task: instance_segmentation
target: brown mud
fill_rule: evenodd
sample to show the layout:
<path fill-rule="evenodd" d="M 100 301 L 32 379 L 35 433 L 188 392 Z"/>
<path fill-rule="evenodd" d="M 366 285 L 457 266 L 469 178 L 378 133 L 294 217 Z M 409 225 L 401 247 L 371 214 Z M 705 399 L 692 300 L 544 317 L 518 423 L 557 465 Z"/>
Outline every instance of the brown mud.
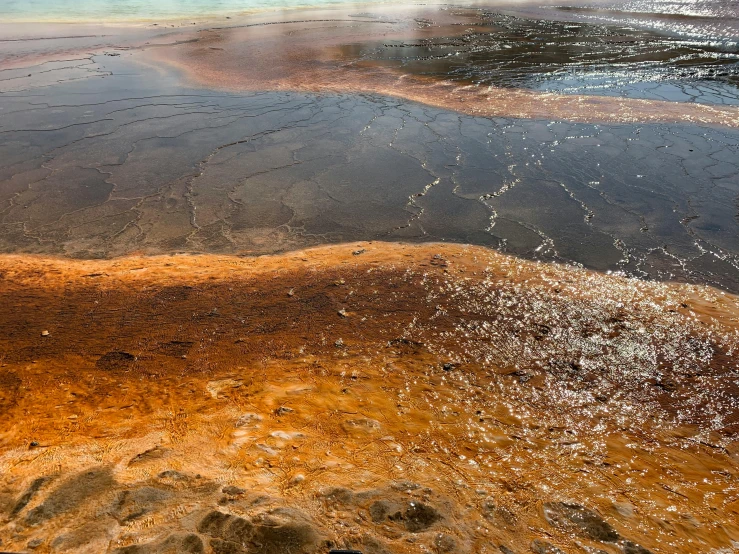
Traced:
<path fill-rule="evenodd" d="M 711 288 L 637 281 L 561 266 L 521 261 L 478 246 L 351 243 L 259 258 L 208 255 L 129 257 L 97 262 L 14 255 L 0 257 L 0 543 L 5 551 L 64 552 L 325 552 L 331 547 L 355 547 L 366 553 L 455 552 L 596 552 L 619 553 L 732 552 L 739 540 L 738 298 Z"/>

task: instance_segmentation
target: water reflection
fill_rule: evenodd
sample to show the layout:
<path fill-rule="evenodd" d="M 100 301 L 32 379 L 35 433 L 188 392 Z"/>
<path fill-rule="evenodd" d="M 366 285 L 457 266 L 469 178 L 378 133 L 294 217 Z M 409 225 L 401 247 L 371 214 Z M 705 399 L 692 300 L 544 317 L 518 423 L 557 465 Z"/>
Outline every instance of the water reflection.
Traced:
<path fill-rule="evenodd" d="M 658 34 L 647 30 L 587 23 L 530 19 L 483 11 L 479 17 L 479 23 L 469 27 L 469 32 L 457 37 L 432 38 L 412 41 L 391 41 L 365 46 L 352 45 L 344 49 L 345 56 L 395 66 L 406 72 L 427 75 L 486 86 L 522 88 L 563 93 L 603 95 L 661 100 L 739 105 L 739 48 Z"/>

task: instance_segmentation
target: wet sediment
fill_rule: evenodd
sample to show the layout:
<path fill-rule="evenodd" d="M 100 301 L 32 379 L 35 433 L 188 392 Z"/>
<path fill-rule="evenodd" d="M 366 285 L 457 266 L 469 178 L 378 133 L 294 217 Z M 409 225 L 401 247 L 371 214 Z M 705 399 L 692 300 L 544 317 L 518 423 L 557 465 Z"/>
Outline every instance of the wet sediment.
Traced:
<path fill-rule="evenodd" d="M 662 34 L 633 27 L 581 22 L 526 18 L 498 12 L 481 10 L 473 23 L 457 36 L 420 37 L 416 40 L 389 40 L 343 46 L 341 56 L 345 59 L 354 60 L 353 65 L 390 67 L 405 74 L 420 75 L 476 86 L 575 94 L 647 99 L 665 101 L 733 105 L 739 105 L 739 50 L 735 45 Z"/>
<path fill-rule="evenodd" d="M 737 377 L 736 328 L 739 306 L 735 297 L 712 289 L 641 282 L 559 266 L 524 262 L 477 247 L 356 243 L 268 257 L 167 256 L 85 262 L 11 255 L 1 258 L 3 312 L 0 316 L 3 442 L 0 538 L 4 548 L 22 550 L 31 542 L 41 551 L 192 552 L 251 552 L 260 545 L 270 551 L 323 552 L 330 546 L 356 547 L 368 552 L 496 552 L 501 545 L 513 552 L 594 549 L 609 552 L 708 552 L 738 540 L 736 490 Z"/>
<path fill-rule="evenodd" d="M 233 93 L 185 87 L 170 75 L 134 64 L 127 56 L 94 56 L 82 62 L 66 62 L 69 80 L 53 81 L 66 73 L 40 73 L 11 82 L 20 89 L 0 96 L 3 118 L 0 176 L 0 250 L 88 258 L 179 252 L 262 254 L 342 241 L 374 239 L 476 243 L 528 258 L 579 264 L 602 271 L 618 271 L 645 278 L 710 284 L 738 292 L 736 236 L 738 232 L 736 185 L 739 136 L 735 130 L 671 124 L 650 125 L 582 124 L 563 121 L 476 117 L 379 96 L 297 94 L 284 92 Z"/>
<path fill-rule="evenodd" d="M 330 20 L 288 21 L 273 25 L 250 25 L 201 30 L 196 41 L 151 52 L 156 59 L 176 66 L 194 82 L 228 90 L 276 90 L 380 94 L 477 116 L 563 119 L 585 122 L 686 122 L 737 127 L 739 108 L 722 104 L 736 104 L 737 52 L 735 46 L 722 47 L 622 26 L 606 26 L 589 22 L 571 23 L 509 16 L 510 5 L 502 12 L 468 9 L 426 9 L 416 13 L 374 11 Z"/>
<path fill-rule="evenodd" d="M 54 40 L 50 47 L 14 45 L 0 76 L 0 154 L 0 399 L 0 546 L 18 552 L 324 552 L 333 547 L 357 548 L 366 553 L 455 552 L 725 553 L 739 542 L 737 298 L 718 289 L 635 280 L 507 257 L 478 245 L 357 243 L 306 250 L 305 246 L 365 239 L 471 242 L 537 260 L 564 262 L 661 281 L 682 280 L 737 291 L 737 107 L 695 104 L 734 101 L 731 59 L 706 46 L 631 29 L 526 20 L 477 10 L 422 9 L 326 15 L 146 32 L 122 42 L 106 37 Z M 582 94 L 601 70 L 612 75 L 622 47 L 638 64 L 649 62 L 654 87 L 621 89 L 641 98 L 608 98 Z M 558 65 L 576 68 L 557 94 L 535 90 Z M 570 37 L 565 44 L 549 45 L 554 61 L 538 55 L 535 38 L 548 33 Z M 485 65 L 498 50 L 511 51 L 495 72 Z M 671 89 L 681 102 L 646 101 Z M 192 79 L 188 87 L 164 67 L 178 67 Z M 248 256 L 299 249 L 279 256 Z"/>
<path fill-rule="evenodd" d="M 0 77 L 3 143 L 0 149 L 0 250 L 88 258 L 180 252 L 260 254 L 352 240 L 451 241 L 484 245 L 527 258 L 569 263 L 646 278 L 709 284 L 739 292 L 737 251 L 739 138 L 732 122 L 737 106 L 698 105 L 688 100 L 731 102 L 732 58 L 716 46 L 631 28 L 514 17 L 482 10 L 429 8 L 379 8 L 364 12 L 317 11 L 185 29 L 139 29 L 114 49 L 107 37 L 102 52 L 20 68 L 11 63 Z M 628 56 L 627 74 L 649 73 L 648 85 L 631 81 L 622 87 L 588 88 L 604 73 L 619 81 L 619 59 Z M 585 88 L 589 95 L 544 93 L 535 90 L 564 76 L 559 85 Z M 676 94 L 681 103 L 604 96 L 629 93 L 651 95 Z M 166 68 L 174 64 L 207 87 L 188 85 Z M 464 99 L 482 94 L 499 97 L 482 110 Z M 418 103 L 398 97 L 419 90 Z"/>

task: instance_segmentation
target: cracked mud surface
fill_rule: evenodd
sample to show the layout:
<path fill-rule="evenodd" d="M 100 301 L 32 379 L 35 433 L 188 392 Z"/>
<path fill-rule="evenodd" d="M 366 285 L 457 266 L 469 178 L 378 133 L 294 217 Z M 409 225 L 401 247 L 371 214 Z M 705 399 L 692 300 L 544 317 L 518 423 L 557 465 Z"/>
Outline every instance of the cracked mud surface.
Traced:
<path fill-rule="evenodd" d="M 289 92 L 231 93 L 183 87 L 172 75 L 133 63 L 125 56 L 100 56 L 36 66 L 31 74 L 19 69 L 2 71 L 0 171 L 0 249 L 5 252 L 42 253 L 87 258 L 176 251 L 261 254 L 325 243 L 370 239 L 418 241 L 445 240 L 486 245 L 524 257 L 574 263 L 603 271 L 622 271 L 638 277 L 706 283 L 738 292 L 739 172 L 739 131 L 678 124 L 590 124 L 561 121 L 476 117 L 375 95 L 310 94 Z"/>
<path fill-rule="evenodd" d="M 331 547 L 354 547 L 370 553 L 453 552 L 594 552 L 621 553 L 728 552 L 739 538 L 736 434 L 739 423 L 736 322 L 739 314 L 738 298 L 711 289 L 642 282 L 514 259 L 481 247 L 358 243 L 258 258 L 206 256 L 131 257 L 108 261 L 76 261 L 12 255 L 1 258 L 0 369 L 0 440 L 0 539 L 6 550 L 137 553 L 182 552 L 325 552 Z"/>

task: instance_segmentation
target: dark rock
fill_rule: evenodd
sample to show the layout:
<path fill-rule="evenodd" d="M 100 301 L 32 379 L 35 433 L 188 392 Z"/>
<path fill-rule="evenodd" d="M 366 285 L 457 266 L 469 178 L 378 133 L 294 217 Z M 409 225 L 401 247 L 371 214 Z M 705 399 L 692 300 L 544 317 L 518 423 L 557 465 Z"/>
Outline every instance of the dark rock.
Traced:
<path fill-rule="evenodd" d="M 133 545 L 117 549 L 112 554 L 205 554 L 205 547 L 201 538 L 195 534 L 190 533 L 184 534 L 171 535 L 160 542 L 153 542 L 141 545 Z"/>
<path fill-rule="evenodd" d="M 321 539 L 313 526 L 304 515 L 296 510 L 281 508 L 260 515 L 251 520 L 213 510 L 202 519 L 197 528 L 200 533 L 211 536 L 210 546 L 216 554 L 237 554 L 243 552 L 258 552 L 262 554 L 280 554 L 287 552 L 298 554 L 306 554 L 317 552 Z"/>
<path fill-rule="evenodd" d="M 344 504 L 344 505 L 352 503 L 354 498 L 354 493 L 349 489 L 341 487 L 334 487 L 324 491 L 322 494 L 326 501 L 332 504 Z"/>
<path fill-rule="evenodd" d="M 379 540 L 367 534 L 366 534 L 361 537 L 360 541 L 361 551 L 365 554 L 391 554 L 386 545 Z"/>
<path fill-rule="evenodd" d="M 404 514 L 406 527 L 409 531 L 414 532 L 422 531 L 430 527 L 442 518 L 438 511 L 432 507 L 425 504 L 413 501 L 409 503 L 408 507 Z"/>
<path fill-rule="evenodd" d="M 317 552 L 320 542 L 320 537 L 314 528 L 301 513 L 295 510 L 284 508 L 278 508 L 260 517 L 256 524 L 252 543 L 257 546 L 257 551 L 261 554 L 283 554 L 287 552 L 294 554 L 306 554 Z"/>
<path fill-rule="evenodd" d="M 6 491 L 0 491 L 0 518 L 4 519 L 3 515 L 4 516 L 9 514 L 13 508 L 17 503 L 15 497 L 10 494 Z"/>
<path fill-rule="evenodd" d="M 254 526 L 250 520 L 234 516 L 222 532 L 221 537 L 225 540 L 244 545 L 249 541 L 254 533 Z"/>
<path fill-rule="evenodd" d="M 37 525 L 57 516 L 75 509 L 90 498 L 99 498 L 112 489 L 116 483 L 109 468 L 104 468 L 87 471 L 74 476 L 67 480 L 51 493 L 43 503 L 30 511 L 26 517 L 26 522 L 30 525 Z"/>
<path fill-rule="evenodd" d="M 403 522 L 407 530 L 414 532 L 422 531 L 427 529 L 442 518 L 440 514 L 432 507 L 417 501 L 411 501 L 404 506 L 396 502 L 385 500 L 379 500 L 372 503 L 369 507 L 370 516 L 375 523 L 380 523 L 386 520 L 397 522 Z"/>
<path fill-rule="evenodd" d="M 10 514 L 11 518 L 14 517 L 24 509 L 47 480 L 47 477 L 39 477 L 34 480 L 29 487 L 18 500 L 15 504 Z"/>
<path fill-rule="evenodd" d="M 544 515 L 548 522 L 552 525 L 559 528 L 568 529 L 573 527 L 580 530 L 580 532 L 591 539 L 603 542 L 615 542 L 620 539 L 620 535 L 610 524 L 605 521 L 595 512 L 577 504 L 566 503 L 562 502 L 544 503 Z"/>
<path fill-rule="evenodd" d="M 400 520 L 402 517 L 402 512 L 401 505 L 387 500 L 379 500 L 372 503 L 369 507 L 369 513 L 373 522 L 380 523 L 387 519 Z"/>
<path fill-rule="evenodd" d="M 226 541 L 218 538 L 214 538 L 210 540 L 210 544 L 213 554 L 244 554 L 246 551 L 241 545 L 230 541 Z"/>
<path fill-rule="evenodd" d="M 154 447 L 134 456 L 128 463 L 129 466 L 136 465 L 136 464 L 145 463 L 149 461 L 160 459 L 166 456 L 168 452 L 168 450 L 159 446 Z"/>
<path fill-rule="evenodd" d="M 623 554 L 653 554 L 649 550 L 631 541 L 625 541 L 623 547 Z"/>
<path fill-rule="evenodd" d="M 514 512 L 504 506 L 500 506 L 496 508 L 495 513 L 496 518 L 500 521 L 505 525 L 510 527 L 515 526 L 517 522 L 517 518 Z"/>
<path fill-rule="evenodd" d="M 555 546 L 548 542 L 540 539 L 534 539 L 531 544 L 531 550 L 536 554 L 564 554 L 564 552 Z"/>
<path fill-rule="evenodd" d="M 139 518 L 144 515 L 152 511 L 160 504 L 172 496 L 170 492 L 152 487 L 141 487 L 141 488 L 122 491 L 111 510 L 111 515 L 122 525 Z"/>
<path fill-rule="evenodd" d="M 517 521 L 517 517 L 511 510 L 504 506 L 499 506 L 492 498 L 488 498 L 482 501 L 481 508 L 482 515 L 487 519 L 503 525 L 507 527 L 512 527 L 516 525 Z"/>
<path fill-rule="evenodd" d="M 174 470 L 166 470 L 159 473 L 158 476 L 159 479 L 167 479 L 175 481 L 188 481 L 190 478 L 186 475 L 178 471 Z"/>
<path fill-rule="evenodd" d="M 502 554 L 516 554 L 512 550 L 504 545 L 499 545 L 499 549 Z"/>
<path fill-rule="evenodd" d="M 449 553 L 454 552 L 457 548 L 457 542 L 454 537 L 450 535 L 442 533 L 438 533 L 434 538 L 434 547 L 438 553 Z"/>
<path fill-rule="evenodd" d="M 235 486 L 231 485 L 223 487 L 222 492 L 227 495 L 236 496 L 244 494 L 246 492 L 245 490 Z"/>
<path fill-rule="evenodd" d="M 217 511 L 212 511 L 201 521 L 197 528 L 200 533 L 206 534 L 226 542 L 233 543 L 241 548 L 246 547 L 254 534 L 254 526 L 252 522 L 246 519 Z M 221 545 L 217 548 L 225 549 L 224 551 L 233 547 L 229 545 Z"/>
<path fill-rule="evenodd" d="M 36 538 L 28 542 L 27 547 L 30 549 L 35 549 L 42 545 L 44 541 L 44 540 L 40 538 Z"/>
<path fill-rule="evenodd" d="M 216 537 L 220 537 L 226 525 L 234 516 L 215 510 L 207 514 L 201 522 L 199 523 L 197 528 L 198 532 Z"/>
<path fill-rule="evenodd" d="M 99 541 L 98 544 L 107 543 L 116 535 L 119 528 L 118 524 L 114 518 L 107 516 L 97 517 L 93 520 L 78 526 L 69 532 L 55 538 L 52 542 L 52 550 L 64 552 L 77 549 L 94 541 Z M 86 550 L 91 551 L 88 547 Z"/>

